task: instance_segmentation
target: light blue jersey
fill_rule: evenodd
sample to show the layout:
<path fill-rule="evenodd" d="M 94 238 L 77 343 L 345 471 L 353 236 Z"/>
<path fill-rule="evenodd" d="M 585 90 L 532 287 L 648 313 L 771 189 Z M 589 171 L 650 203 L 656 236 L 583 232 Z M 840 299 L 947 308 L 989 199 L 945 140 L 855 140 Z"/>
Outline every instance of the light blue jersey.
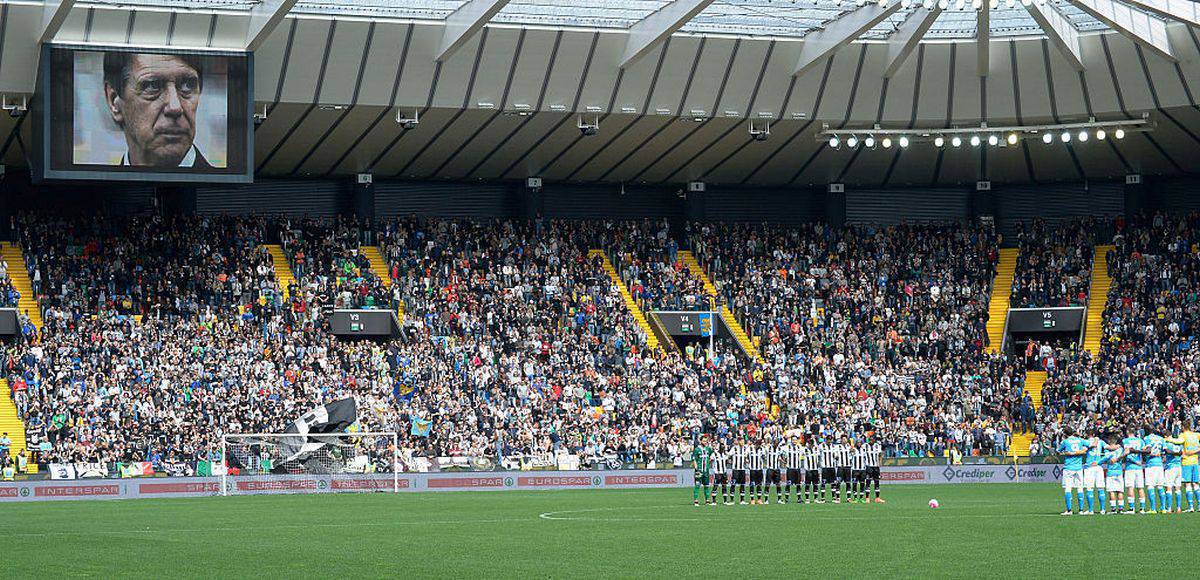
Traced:
<path fill-rule="evenodd" d="M 1105 469 L 1106 477 L 1121 477 L 1123 474 L 1122 449 L 1105 452 L 1100 462 Z"/>
<path fill-rule="evenodd" d="M 1143 465 L 1143 459 L 1142 454 L 1143 442 L 1141 438 L 1136 436 L 1126 437 L 1121 443 L 1125 450 L 1125 468 L 1128 472 L 1142 469 Z"/>
<path fill-rule="evenodd" d="M 1098 467 L 1104 456 L 1103 443 L 1100 439 L 1095 437 L 1088 440 L 1088 445 L 1087 454 L 1084 459 L 1085 468 Z"/>
<path fill-rule="evenodd" d="M 1180 454 L 1182 450 L 1182 446 L 1168 441 L 1165 444 L 1165 450 L 1170 453 L 1165 455 L 1165 464 L 1167 469 L 1182 468 L 1182 455 Z"/>
<path fill-rule="evenodd" d="M 1081 471 L 1084 466 L 1084 455 L 1072 455 L 1084 451 L 1088 448 L 1087 441 L 1081 438 L 1072 436 L 1065 439 L 1058 445 L 1057 452 L 1064 455 L 1063 459 L 1064 463 L 1063 466 L 1065 471 Z"/>
<path fill-rule="evenodd" d="M 1143 441 L 1143 448 L 1146 467 L 1162 467 L 1164 458 L 1164 447 L 1166 443 L 1165 439 L 1161 436 L 1156 434 L 1150 434 L 1145 437 Z"/>

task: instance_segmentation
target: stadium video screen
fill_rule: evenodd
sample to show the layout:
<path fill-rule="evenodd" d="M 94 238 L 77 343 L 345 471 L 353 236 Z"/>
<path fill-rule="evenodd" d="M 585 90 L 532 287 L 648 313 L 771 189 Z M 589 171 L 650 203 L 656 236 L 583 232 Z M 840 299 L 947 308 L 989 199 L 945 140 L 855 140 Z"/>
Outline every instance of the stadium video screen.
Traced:
<path fill-rule="evenodd" d="M 42 73 L 44 178 L 104 180 L 249 182 L 252 176 L 251 73 L 249 55 L 54 46 L 45 48 Z"/>

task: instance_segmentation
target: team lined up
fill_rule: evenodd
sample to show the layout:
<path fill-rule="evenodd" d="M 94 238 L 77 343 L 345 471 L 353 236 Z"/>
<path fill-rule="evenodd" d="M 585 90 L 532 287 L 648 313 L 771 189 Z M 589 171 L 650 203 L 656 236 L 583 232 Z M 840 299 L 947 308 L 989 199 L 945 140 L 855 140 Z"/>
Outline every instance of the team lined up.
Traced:
<path fill-rule="evenodd" d="M 1114 513 L 1136 514 L 1135 497 L 1140 506 L 1140 513 L 1182 513 L 1185 498 L 1188 512 L 1195 512 L 1200 481 L 1200 436 L 1190 428 L 1180 432 L 1176 429 L 1172 436 L 1163 436 L 1165 429 L 1158 425 L 1149 425 L 1144 428 L 1129 427 L 1123 440 L 1110 433 L 1107 441 L 1098 436 L 1080 438 L 1072 427 L 1064 427 L 1067 437 L 1059 444 L 1058 451 L 1064 459 L 1063 486 L 1066 508 L 1062 515 L 1072 515 L 1072 491 L 1078 496 L 1078 512 L 1083 515 Z"/>
<path fill-rule="evenodd" d="M 869 503 L 873 487 L 874 502 L 882 503 L 879 488 L 883 451 L 878 441 L 863 441 L 856 444 L 845 436 L 836 441 L 822 441 L 810 448 L 805 446 L 800 437 L 770 441 L 760 439 L 753 441 L 742 440 L 730 446 L 725 440 L 713 447 L 709 436 L 703 435 L 692 451 L 695 482 L 693 492 L 694 505 L 698 506 L 702 500 L 709 505 L 716 505 L 719 486 L 722 503 L 733 506 L 736 497 L 741 505 L 762 505 L 770 503 L 770 491 L 773 486 L 777 503 L 826 503 L 827 499 L 835 503 Z"/>

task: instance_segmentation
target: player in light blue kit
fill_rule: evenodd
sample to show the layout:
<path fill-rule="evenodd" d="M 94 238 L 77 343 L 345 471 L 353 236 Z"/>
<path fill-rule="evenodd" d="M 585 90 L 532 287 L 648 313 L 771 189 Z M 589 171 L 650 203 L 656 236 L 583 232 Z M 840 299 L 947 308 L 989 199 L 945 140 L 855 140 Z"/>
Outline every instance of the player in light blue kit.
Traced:
<path fill-rule="evenodd" d="M 1087 439 L 1087 452 L 1084 459 L 1084 485 L 1087 495 L 1087 509 L 1083 515 L 1091 515 L 1098 511 L 1105 514 L 1105 473 L 1100 464 L 1104 454 L 1105 442 L 1098 436 L 1094 436 Z"/>
<path fill-rule="evenodd" d="M 1105 471 L 1105 484 L 1108 502 L 1112 514 L 1120 513 L 1123 503 L 1122 496 L 1124 491 L 1123 482 L 1124 467 L 1123 462 L 1124 449 L 1118 445 L 1111 444 L 1101 459 L 1101 464 Z M 1113 441 L 1117 440 L 1113 437 Z"/>
<path fill-rule="evenodd" d="M 1166 504 L 1164 508 L 1164 513 L 1182 513 L 1182 458 L 1183 446 L 1174 440 L 1178 440 L 1178 435 L 1166 441 L 1164 449 L 1165 456 L 1164 465 L 1164 486 L 1166 490 Z"/>
<path fill-rule="evenodd" d="M 1074 428 L 1067 426 L 1064 430 L 1065 439 L 1058 445 L 1057 452 L 1064 460 L 1062 485 L 1064 492 L 1065 510 L 1061 515 L 1068 516 L 1072 515 L 1072 489 L 1078 494 L 1078 502 L 1079 512 L 1084 513 L 1085 501 L 1083 474 L 1085 456 L 1088 451 L 1088 441 L 1076 436 Z"/>
<path fill-rule="evenodd" d="M 1156 425 L 1151 428 L 1150 433 L 1143 438 L 1143 456 L 1145 460 L 1145 485 L 1150 504 L 1150 514 L 1157 514 L 1161 507 L 1165 507 L 1163 501 L 1164 469 L 1164 448 L 1167 440 L 1161 435 L 1161 428 Z"/>
<path fill-rule="evenodd" d="M 1127 515 L 1136 513 L 1135 490 L 1139 492 L 1137 497 L 1140 498 L 1142 513 L 1146 513 L 1146 502 L 1145 483 L 1143 467 L 1143 440 L 1138 434 L 1136 428 L 1131 426 L 1128 430 L 1128 435 L 1122 441 L 1122 446 L 1125 451 L 1124 457 L 1125 467 L 1123 478 L 1127 493 L 1126 498 Z"/>

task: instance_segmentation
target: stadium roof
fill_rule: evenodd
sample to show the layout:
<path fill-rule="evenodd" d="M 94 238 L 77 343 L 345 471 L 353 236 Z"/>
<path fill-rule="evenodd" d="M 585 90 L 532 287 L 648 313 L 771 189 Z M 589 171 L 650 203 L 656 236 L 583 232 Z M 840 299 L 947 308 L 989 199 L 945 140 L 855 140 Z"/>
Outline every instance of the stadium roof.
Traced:
<path fill-rule="evenodd" d="M 638 0 L 509 0 L 494 3 L 501 6 L 489 21 L 498 24 L 609 29 L 626 29 L 674 4 L 696 4 L 703 8 L 683 23 L 679 30 L 686 33 L 733 35 L 737 36 L 799 38 L 825 27 L 864 6 L 852 0 L 712 0 L 706 1 Z M 1044 35 L 1043 27 L 1031 13 L 1038 6 L 1027 7 L 1017 0 L 1001 0 L 992 10 L 977 10 L 970 1 L 949 0 L 942 11 L 935 1 L 924 4 L 903 2 L 899 9 L 861 35 L 863 39 L 883 40 L 898 31 L 906 20 L 937 11 L 924 37 L 930 39 L 975 39 L 980 22 L 987 20 L 990 37 Z M 319 0 L 297 2 L 291 11 L 302 14 L 349 15 L 435 21 L 444 20 L 471 2 L 460 0 L 413 0 L 400 2 L 383 0 Z M 1042 9 L 1058 14 L 1078 32 L 1105 31 L 1111 27 L 1088 13 L 1112 11 L 1109 0 L 1053 0 Z M 261 3 L 254 0 L 94 0 L 88 4 L 134 7 L 156 7 L 199 10 L 248 11 Z M 1191 17 L 1197 17 L 1191 0 L 1137 0 L 1119 8 L 1152 15 L 1155 9 L 1166 11 L 1177 10 Z"/>

